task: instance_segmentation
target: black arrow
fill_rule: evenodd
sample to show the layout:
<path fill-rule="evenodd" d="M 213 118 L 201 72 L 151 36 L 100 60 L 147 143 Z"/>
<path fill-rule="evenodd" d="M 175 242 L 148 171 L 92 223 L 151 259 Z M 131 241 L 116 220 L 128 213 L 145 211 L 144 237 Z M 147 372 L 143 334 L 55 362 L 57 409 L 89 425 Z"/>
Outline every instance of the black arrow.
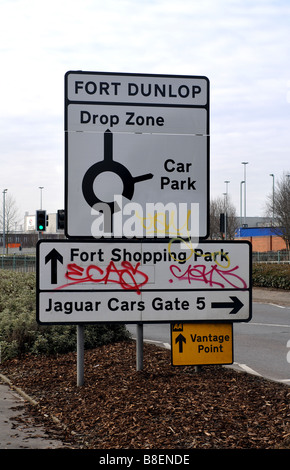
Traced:
<path fill-rule="evenodd" d="M 228 308 L 232 308 L 232 310 L 228 313 L 232 314 L 236 314 L 242 308 L 244 304 L 235 296 L 230 296 L 230 300 L 231 298 L 232 302 L 212 302 L 211 305 L 212 308 L 224 308 L 224 309 Z"/>
<path fill-rule="evenodd" d="M 183 351 L 183 342 L 186 343 L 186 338 L 181 334 L 179 334 L 176 339 L 175 342 L 175 344 L 179 342 L 179 353 L 182 353 Z"/>
<path fill-rule="evenodd" d="M 57 284 L 57 261 L 59 261 L 62 265 L 63 263 L 63 257 L 55 248 L 52 250 L 46 255 L 45 260 L 45 264 L 47 264 L 50 260 L 51 262 L 51 284 Z"/>

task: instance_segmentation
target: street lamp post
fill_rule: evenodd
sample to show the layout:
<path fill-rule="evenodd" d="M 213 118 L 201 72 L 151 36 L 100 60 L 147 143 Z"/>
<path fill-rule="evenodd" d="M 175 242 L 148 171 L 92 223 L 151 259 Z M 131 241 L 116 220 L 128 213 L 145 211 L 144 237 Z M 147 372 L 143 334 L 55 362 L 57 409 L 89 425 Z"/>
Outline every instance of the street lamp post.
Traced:
<path fill-rule="evenodd" d="M 39 187 L 40 191 L 40 210 L 42 210 L 42 191 L 44 187 Z"/>
<path fill-rule="evenodd" d="M 243 179 L 240 183 L 240 228 L 242 225 L 242 186 L 245 182 Z"/>
<path fill-rule="evenodd" d="M 229 185 L 230 181 L 224 181 L 226 184 L 225 202 L 225 239 L 227 239 L 227 215 L 228 199 L 228 183 Z"/>
<path fill-rule="evenodd" d="M 3 255 L 5 255 L 5 250 L 6 246 L 5 239 L 5 196 L 8 189 L 4 189 L 3 192 Z"/>
<path fill-rule="evenodd" d="M 274 227 L 274 211 L 275 195 L 275 181 L 274 183 L 275 178 L 274 174 L 270 174 L 271 177 L 272 175 L 273 181 L 272 198 L 272 224 Z"/>
<path fill-rule="evenodd" d="M 228 190 L 228 185 L 230 182 L 231 181 L 226 181 L 228 180 L 224 181 L 226 184 L 226 196 L 227 198 Z"/>
<path fill-rule="evenodd" d="M 246 165 L 250 162 L 242 162 L 242 163 L 244 166 L 244 225 L 246 225 Z"/>

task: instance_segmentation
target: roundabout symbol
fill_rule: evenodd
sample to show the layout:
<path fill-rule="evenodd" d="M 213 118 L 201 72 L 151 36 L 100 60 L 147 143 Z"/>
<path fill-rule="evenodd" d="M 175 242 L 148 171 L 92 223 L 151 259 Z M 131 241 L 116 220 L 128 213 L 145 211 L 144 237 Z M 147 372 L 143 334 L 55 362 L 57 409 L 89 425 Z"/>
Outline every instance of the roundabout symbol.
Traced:
<path fill-rule="evenodd" d="M 127 168 L 122 164 L 113 159 L 113 133 L 108 129 L 104 134 L 104 159 L 92 165 L 86 172 L 83 178 L 82 185 L 82 192 L 87 203 L 92 207 L 98 203 L 105 203 L 111 208 L 111 215 L 119 209 L 115 203 L 115 201 L 107 202 L 103 201 L 95 194 L 94 187 L 94 182 L 98 175 L 105 172 L 112 172 L 116 174 L 121 178 L 123 185 L 123 189 L 122 196 L 130 200 L 132 199 L 134 192 L 136 183 L 154 178 L 152 173 L 145 174 L 135 177 L 133 177 Z"/>

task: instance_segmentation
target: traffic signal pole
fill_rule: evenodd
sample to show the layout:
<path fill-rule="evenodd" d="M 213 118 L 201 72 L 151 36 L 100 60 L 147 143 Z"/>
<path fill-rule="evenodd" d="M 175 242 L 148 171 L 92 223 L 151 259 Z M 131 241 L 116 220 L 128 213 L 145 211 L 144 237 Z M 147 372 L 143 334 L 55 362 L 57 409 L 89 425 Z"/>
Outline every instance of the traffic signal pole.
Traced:
<path fill-rule="evenodd" d="M 77 328 L 77 386 L 82 386 L 84 383 L 84 326 L 78 323 Z"/>

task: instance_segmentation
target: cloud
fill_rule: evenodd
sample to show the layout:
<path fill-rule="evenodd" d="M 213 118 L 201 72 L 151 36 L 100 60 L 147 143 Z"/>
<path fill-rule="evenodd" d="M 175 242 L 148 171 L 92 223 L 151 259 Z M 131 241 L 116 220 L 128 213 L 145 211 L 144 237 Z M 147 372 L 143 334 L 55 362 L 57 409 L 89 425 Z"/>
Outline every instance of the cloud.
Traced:
<path fill-rule="evenodd" d="M 34 0 L 1 0 L 0 5 L 0 25 L 1 82 L 0 93 L 1 184 L 10 189 L 22 211 L 34 212 L 38 203 L 38 185 L 44 185 L 43 197 L 49 211 L 55 211 L 63 206 L 63 178 L 64 152 L 63 140 L 64 90 L 64 73 L 69 70 L 81 70 L 173 74 L 207 75 L 211 84 L 211 185 L 212 197 L 221 196 L 225 189 L 224 180 L 230 180 L 229 190 L 234 203 L 239 211 L 239 185 L 244 172 L 240 161 L 248 160 L 248 215 L 258 215 L 267 193 L 271 192 L 270 172 L 280 175 L 287 169 L 290 149 L 289 116 L 290 107 L 289 90 L 290 4 L 286 1 L 263 0 L 255 2 L 251 0 L 204 0 L 200 2 L 189 0 L 143 0 L 94 0 L 55 0 L 45 3 Z"/>

